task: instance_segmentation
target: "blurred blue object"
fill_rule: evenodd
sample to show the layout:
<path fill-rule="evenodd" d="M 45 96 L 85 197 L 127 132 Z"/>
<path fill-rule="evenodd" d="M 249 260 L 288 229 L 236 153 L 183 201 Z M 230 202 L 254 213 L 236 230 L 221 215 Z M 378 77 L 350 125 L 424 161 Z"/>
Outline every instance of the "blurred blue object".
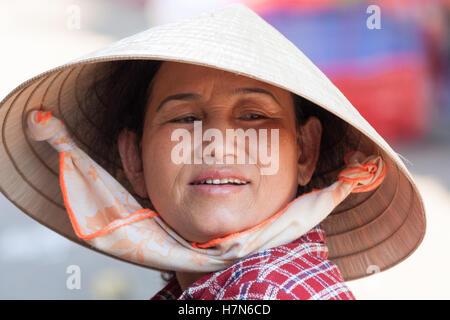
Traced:
<path fill-rule="evenodd" d="M 346 62 L 365 61 L 385 55 L 405 54 L 413 54 L 416 59 L 424 59 L 424 44 L 418 26 L 412 21 L 401 21 L 383 13 L 382 28 L 378 30 L 367 29 L 366 22 L 368 15 L 366 11 L 367 6 L 356 5 L 352 7 L 337 7 L 333 10 L 304 13 L 298 13 L 284 10 L 272 12 L 262 17 L 273 25 L 303 51 L 309 57 L 316 63 L 324 67 L 335 64 L 341 64 Z"/>
<path fill-rule="evenodd" d="M 257 7 L 256 11 L 304 52 L 341 90 L 344 94 L 386 140 L 417 139 L 426 134 L 429 124 L 429 114 L 430 104 L 427 89 L 429 78 L 427 63 L 427 48 L 421 27 L 414 19 L 393 14 L 390 10 L 381 10 L 379 29 L 368 29 L 367 20 L 371 14 L 367 13 L 368 3 L 360 2 L 343 5 L 328 3 L 326 7 L 322 5 L 316 10 L 312 10 L 312 4 L 307 1 L 284 1 L 281 6 L 270 2 L 270 7 Z M 301 2 L 308 3 L 308 10 L 302 10 Z"/>

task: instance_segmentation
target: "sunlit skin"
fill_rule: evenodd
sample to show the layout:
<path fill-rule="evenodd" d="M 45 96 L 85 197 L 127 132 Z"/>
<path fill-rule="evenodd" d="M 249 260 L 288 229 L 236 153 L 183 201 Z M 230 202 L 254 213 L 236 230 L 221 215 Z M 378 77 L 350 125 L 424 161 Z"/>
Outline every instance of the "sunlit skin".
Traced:
<path fill-rule="evenodd" d="M 125 172 L 135 191 L 141 197 L 149 197 L 158 214 L 171 228 L 188 241 L 205 242 L 212 239 L 248 229 L 267 219 L 295 198 L 298 184 L 304 185 L 309 182 L 316 166 L 320 148 L 321 124 L 317 118 L 311 117 L 301 126 L 296 126 L 293 102 L 290 92 L 263 82 L 236 74 L 202 66 L 172 62 L 164 62 L 153 80 L 152 93 L 148 102 L 141 143 L 142 153 L 138 149 L 139 141 L 135 133 L 124 130 L 119 137 L 119 151 Z M 270 129 L 279 129 L 279 169 L 275 174 L 261 175 L 262 165 L 258 160 L 256 164 L 175 164 L 171 159 L 171 151 L 179 141 L 171 141 L 171 133 L 178 128 L 184 128 L 193 133 L 194 120 L 201 120 L 203 132 L 209 128 L 219 129 L 225 138 L 225 129 Z M 226 175 L 242 177 L 247 183 L 243 185 L 196 186 L 191 183 L 204 173 L 220 174 L 222 179 Z M 203 274 L 178 273 L 177 277 L 183 290 Z M 161 107 L 161 103 L 169 96 L 184 93 L 195 93 L 193 97 L 166 101 Z M 255 90 L 242 90 L 232 94 L 237 88 L 253 88 L 265 90 L 269 93 L 251 92 Z M 228 148 L 223 157 L 237 157 L 234 151 Z M 202 155 L 218 160 L 218 155 L 214 152 Z M 204 148 L 211 142 L 207 141 L 202 144 Z"/>

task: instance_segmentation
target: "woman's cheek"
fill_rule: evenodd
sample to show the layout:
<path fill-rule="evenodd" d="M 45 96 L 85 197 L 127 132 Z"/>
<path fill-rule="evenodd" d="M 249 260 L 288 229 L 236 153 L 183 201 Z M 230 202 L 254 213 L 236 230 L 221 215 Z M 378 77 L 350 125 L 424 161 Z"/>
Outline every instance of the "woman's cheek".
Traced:
<path fill-rule="evenodd" d="M 280 136 L 278 154 L 279 168 L 277 172 L 273 177 L 271 186 L 278 195 L 280 200 L 284 198 L 290 200 L 295 196 L 297 189 L 297 172 L 298 168 L 297 161 L 297 147 L 296 138 L 289 132 L 287 130 L 283 131 L 280 130 Z"/>
<path fill-rule="evenodd" d="M 270 134 L 270 130 L 268 131 L 267 144 L 267 150 L 262 150 L 266 156 L 265 163 L 260 162 L 261 167 L 268 168 L 264 171 L 267 175 L 282 176 L 287 183 L 293 176 L 297 167 L 297 148 L 296 137 L 287 129 L 282 128 L 278 130 L 278 134 Z"/>
<path fill-rule="evenodd" d="M 165 186 L 169 184 L 171 168 L 170 152 L 167 150 L 171 148 L 169 147 L 165 137 L 153 136 L 143 141 L 144 146 L 142 151 L 143 167 L 146 185 L 149 196 L 158 194 L 158 190 L 165 189 Z"/>

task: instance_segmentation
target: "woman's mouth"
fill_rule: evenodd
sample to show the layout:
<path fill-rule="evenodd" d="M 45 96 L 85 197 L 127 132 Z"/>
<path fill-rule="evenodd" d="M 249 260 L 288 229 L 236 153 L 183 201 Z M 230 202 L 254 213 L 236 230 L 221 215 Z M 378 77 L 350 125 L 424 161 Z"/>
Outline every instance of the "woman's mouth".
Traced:
<path fill-rule="evenodd" d="M 191 183 L 191 185 L 201 185 L 205 184 L 210 185 L 242 185 L 250 183 L 247 181 L 235 178 L 226 178 L 224 179 L 207 179 L 196 182 Z"/>
<path fill-rule="evenodd" d="M 221 170 L 211 172 L 204 172 L 197 176 L 189 185 L 193 190 L 206 194 L 211 195 L 225 195 L 237 193 L 242 191 L 247 188 L 251 181 L 237 174 L 238 173 L 232 174 L 228 172 Z"/>

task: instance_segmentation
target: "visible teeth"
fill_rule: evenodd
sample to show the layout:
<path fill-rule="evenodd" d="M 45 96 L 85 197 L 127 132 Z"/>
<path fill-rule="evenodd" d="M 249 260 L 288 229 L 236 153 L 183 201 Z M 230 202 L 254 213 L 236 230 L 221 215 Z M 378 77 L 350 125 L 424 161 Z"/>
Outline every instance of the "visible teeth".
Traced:
<path fill-rule="evenodd" d="M 226 184 L 230 183 L 239 184 L 245 184 L 248 182 L 239 179 L 229 178 L 226 178 L 222 179 L 211 179 L 203 180 L 197 184 Z"/>

